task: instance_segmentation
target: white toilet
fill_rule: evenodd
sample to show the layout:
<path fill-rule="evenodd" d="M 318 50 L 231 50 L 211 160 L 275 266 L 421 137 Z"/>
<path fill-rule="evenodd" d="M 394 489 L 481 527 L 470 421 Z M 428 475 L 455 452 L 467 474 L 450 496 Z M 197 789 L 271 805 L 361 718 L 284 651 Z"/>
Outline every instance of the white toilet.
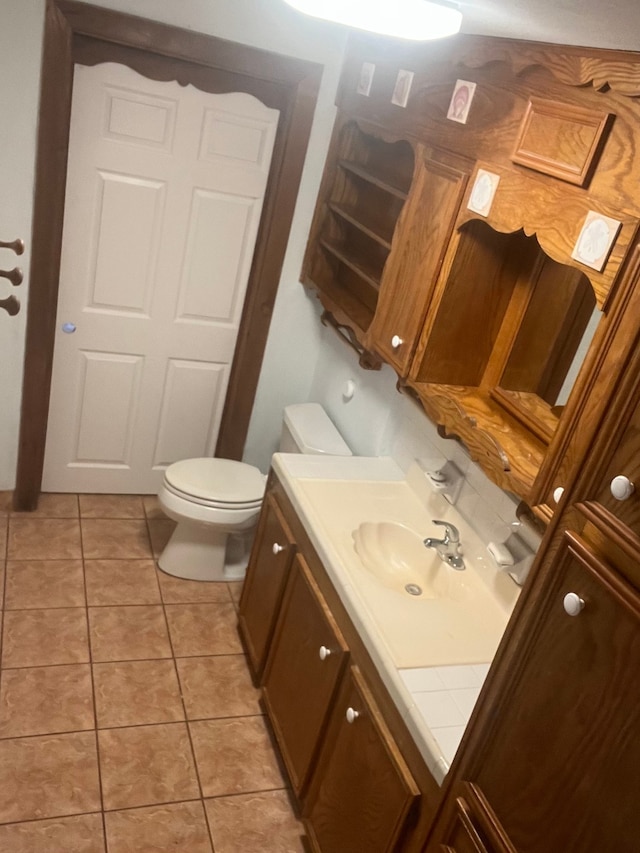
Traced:
<path fill-rule="evenodd" d="M 266 477 L 258 468 L 237 461 L 213 458 L 196 458 L 176 462 L 167 468 L 158 497 L 162 510 L 178 524 L 158 561 L 161 569 L 171 575 L 193 580 L 220 581 L 241 579 L 244 575 L 265 489 Z M 279 451 L 286 452 L 348 456 L 352 453 L 323 408 L 317 402 L 285 406 Z"/>

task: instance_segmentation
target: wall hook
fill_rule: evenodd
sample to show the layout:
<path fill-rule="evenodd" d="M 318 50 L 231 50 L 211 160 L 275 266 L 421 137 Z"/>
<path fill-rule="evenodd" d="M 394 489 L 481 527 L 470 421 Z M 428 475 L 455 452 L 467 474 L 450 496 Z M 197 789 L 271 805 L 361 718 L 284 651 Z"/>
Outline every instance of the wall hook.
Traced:
<path fill-rule="evenodd" d="M 16 255 L 22 255 L 24 251 L 24 241 L 21 239 L 17 239 L 9 242 L 4 241 L 0 241 L 0 248 L 7 248 L 15 252 Z"/>
<path fill-rule="evenodd" d="M 15 269 L 9 270 L 0 270 L 0 277 L 3 277 L 9 280 L 13 286 L 17 286 L 21 284 L 23 280 L 23 271 L 18 267 L 13 268 Z"/>
<path fill-rule="evenodd" d="M 0 301 L 0 308 L 4 309 L 10 316 L 14 316 L 19 313 L 20 307 L 20 302 L 13 294 L 7 298 Z"/>

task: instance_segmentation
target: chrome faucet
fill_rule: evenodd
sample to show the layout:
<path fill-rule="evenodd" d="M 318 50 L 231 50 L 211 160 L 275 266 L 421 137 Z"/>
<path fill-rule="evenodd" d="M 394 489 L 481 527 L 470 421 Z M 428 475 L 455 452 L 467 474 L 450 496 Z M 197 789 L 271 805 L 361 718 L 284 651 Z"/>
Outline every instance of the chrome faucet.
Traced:
<path fill-rule="evenodd" d="M 453 525 L 447 522 L 433 519 L 433 523 L 445 527 L 445 533 L 443 539 L 437 539 L 430 537 L 423 540 L 423 544 L 428 548 L 435 548 L 443 561 L 456 570 L 465 570 L 465 565 L 460 553 L 460 538 L 458 529 Z"/>

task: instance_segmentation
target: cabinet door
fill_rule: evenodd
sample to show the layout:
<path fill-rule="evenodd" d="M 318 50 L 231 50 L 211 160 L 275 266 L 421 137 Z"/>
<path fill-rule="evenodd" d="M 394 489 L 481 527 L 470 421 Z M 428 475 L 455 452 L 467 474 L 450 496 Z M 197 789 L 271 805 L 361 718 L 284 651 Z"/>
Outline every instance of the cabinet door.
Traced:
<path fill-rule="evenodd" d="M 239 606 L 239 628 L 254 675 L 258 678 L 262 674 L 292 559 L 295 552 L 295 542 L 286 522 L 272 495 L 267 495 L 262 510 L 247 571 Z"/>
<path fill-rule="evenodd" d="M 595 495 L 596 501 L 606 508 L 609 512 L 625 524 L 636 536 L 640 538 L 640 406 L 637 406 L 627 415 L 629 419 L 620 438 Z M 621 479 L 614 483 L 614 479 L 624 477 L 636 487 L 629 495 L 615 489 L 616 484 L 620 490 L 625 484 Z M 612 489 L 617 491 L 620 499 L 613 497 Z"/>
<path fill-rule="evenodd" d="M 346 645 L 314 579 L 302 556 L 298 554 L 295 559 L 264 674 L 263 696 L 270 719 L 295 791 L 299 796 L 307 778 L 348 653 Z"/>
<path fill-rule="evenodd" d="M 427 849 L 435 853 L 515 853 L 515 849 L 506 837 L 495 816 L 481 798 L 478 791 L 471 785 L 463 782 L 455 799 L 454 808 L 451 810 L 449 824 L 445 833 L 445 840 L 432 845 Z"/>
<path fill-rule="evenodd" d="M 411 806 L 418 796 L 419 791 L 357 667 L 352 667 L 345 675 L 343 685 L 333 710 L 331 722 L 313 779 L 303 814 L 309 838 L 315 850 L 324 853 L 389 853 L 396 850 Z"/>
<path fill-rule="evenodd" d="M 640 691 L 637 680 L 640 669 L 640 596 L 573 534 L 567 533 L 552 571 L 547 575 L 534 619 L 530 623 L 527 640 L 514 669 L 507 694 L 497 698 L 495 727 L 476 763 L 472 780 L 486 798 L 519 853 L 634 853 L 639 849 L 640 823 L 638 784 L 640 777 Z"/>
<path fill-rule="evenodd" d="M 425 158 L 419 145 L 417 152 L 418 163 L 410 195 L 399 220 L 391 252 L 384 271 L 375 315 L 366 343 L 369 348 L 373 348 L 402 376 L 407 375 L 415 348 L 467 181 L 465 174 L 444 164 Z"/>

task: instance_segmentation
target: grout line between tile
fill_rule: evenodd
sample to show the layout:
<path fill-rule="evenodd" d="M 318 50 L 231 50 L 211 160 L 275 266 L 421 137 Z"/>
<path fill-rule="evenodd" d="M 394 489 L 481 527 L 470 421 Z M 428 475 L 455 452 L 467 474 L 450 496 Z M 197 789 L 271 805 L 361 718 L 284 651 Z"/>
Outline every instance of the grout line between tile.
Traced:
<path fill-rule="evenodd" d="M 0 690 L 5 670 L 17 670 L 58 666 L 89 666 L 90 670 L 94 721 L 93 728 L 96 753 L 98 780 L 101 807 L 100 811 L 84 811 L 66 815 L 56 815 L 9 822 L 5 824 L 35 823 L 45 820 L 95 814 L 101 814 L 104 838 L 105 852 L 108 848 L 105 814 L 109 812 L 134 810 L 148 808 L 154 805 L 175 805 L 186 802 L 200 802 L 204 811 L 212 852 L 215 848 L 212 829 L 205 805 L 205 799 L 210 800 L 289 790 L 283 775 L 283 784 L 273 788 L 219 794 L 205 798 L 190 727 L 190 722 L 242 719 L 251 717 L 264 718 L 264 713 L 249 713 L 223 717 L 200 717 L 189 720 L 177 663 L 179 659 L 233 657 L 242 657 L 246 662 L 246 655 L 241 651 L 230 651 L 214 654 L 176 655 L 167 617 L 167 608 L 171 606 L 210 604 L 232 604 L 236 613 L 238 609 L 230 585 L 225 583 L 226 598 L 222 601 L 168 601 L 160 583 L 158 575 L 157 555 L 153 553 L 151 534 L 151 520 L 143 503 L 144 517 L 135 519 L 128 517 L 119 520 L 144 520 L 150 549 L 150 556 L 134 558 L 94 558 L 102 560 L 131 560 L 152 561 L 156 570 L 156 580 L 160 601 L 140 604 L 99 604 L 90 606 L 97 609 L 108 607 L 162 607 L 171 654 L 165 657 L 128 658 L 104 661 L 95 660 L 92 645 L 89 618 L 89 598 L 86 579 L 86 565 L 82 521 L 88 517 L 81 516 L 79 496 L 75 495 L 78 514 L 82 568 L 84 596 L 84 605 L 61 607 L 44 607 L 6 608 L 6 570 L 3 581 L 3 606 L 0 615 L 0 655 L 2 649 L 5 610 L 12 612 L 39 610 L 55 610 L 84 609 L 88 644 L 88 661 L 68 661 L 52 664 L 31 664 L 24 666 L 0 667 Z M 99 731 L 125 728 L 135 728 L 183 723 L 186 727 L 200 796 L 196 798 L 179 799 L 157 804 L 153 803 L 119 809 L 105 809 L 99 739 Z M 179 688 L 184 720 L 177 720 L 100 728 L 98 723 L 94 667 L 101 664 L 133 663 L 171 659 Z M 50 736 L 59 736 L 91 732 L 91 728 L 20 736 L 16 738 L 0 738 L 0 740 L 27 739 Z M 10 514 L 4 519 L 6 534 L 6 543 L 4 551 L 4 563 L 8 560 Z M 13 562 L 34 562 L 30 559 Z M 66 558 L 56 558 L 63 563 Z M 117 520 L 111 516 L 108 520 Z"/>
<path fill-rule="evenodd" d="M 98 780 L 101 809 L 101 816 L 103 832 L 103 840 L 105 851 L 107 848 L 107 833 L 104 809 L 104 800 L 98 730 L 97 706 L 95 690 L 95 685 L 93 669 L 93 655 L 89 617 L 88 599 L 86 579 L 86 571 L 84 555 L 84 546 L 82 530 L 82 525 L 80 522 L 80 534 L 82 561 L 84 594 L 85 596 L 85 617 L 87 628 L 87 640 L 89 648 L 89 661 L 94 719 L 94 738 L 96 753 Z M 79 498 L 77 495 L 78 505 L 79 510 Z"/>

